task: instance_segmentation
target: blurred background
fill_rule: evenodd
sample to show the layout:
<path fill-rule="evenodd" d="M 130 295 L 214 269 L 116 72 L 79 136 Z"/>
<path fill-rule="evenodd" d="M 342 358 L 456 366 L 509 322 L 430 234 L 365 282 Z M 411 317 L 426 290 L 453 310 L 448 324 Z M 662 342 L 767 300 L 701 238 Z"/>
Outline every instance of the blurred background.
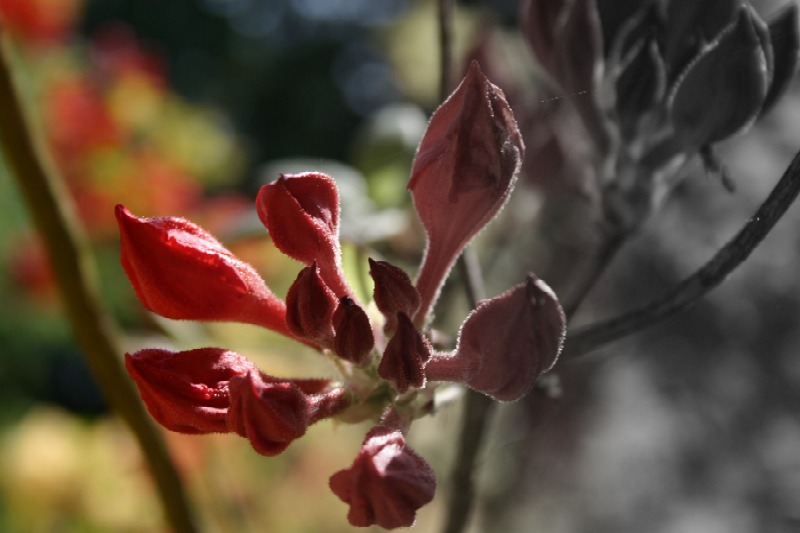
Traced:
<path fill-rule="evenodd" d="M 253 211 L 257 187 L 285 172 L 320 169 L 335 178 L 341 189 L 345 267 L 357 278 L 366 254 L 384 256 L 414 272 L 425 243 L 404 188 L 416 146 L 439 99 L 436 4 L 429 0 L 170 0 L 0 0 L 0 19 L 14 40 L 14 58 L 28 101 L 92 241 L 106 303 L 125 330 L 125 348 L 223 346 L 249 355 L 271 374 L 288 376 L 329 375 L 331 371 L 319 357 L 250 326 L 175 323 L 144 312 L 119 266 L 114 204 L 123 203 L 135 214 L 184 216 L 207 228 L 239 256 L 255 265 L 278 295 L 284 295 L 299 267 L 273 248 Z M 605 350 L 611 356 L 561 368 L 558 399 L 536 393 L 520 404 L 502 407 L 479 463 L 480 499 L 473 531 L 630 532 L 800 531 L 800 283 L 799 208 L 793 208 L 754 256 L 719 289 L 692 310 Z M 164 531 L 160 508 L 137 446 L 121 422 L 110 414 L 71 337 L 47 260 L 9 174 L 0 164 L 0 532 Z M 575 319 L 584 324 L 648 301 L 702 265 L 752 214 L 800 147 L 800 96 L 795 85 L 779 106 L 745 134 L 721 146 L 720 153 L 738 189 L 731 195 L 695 163 L 671 200 L 621 252 Z M 207 531 L 349 532 L 345 506 L 327 489 L 327 477 L 352 462 L 366 428 L 321 423 L 276 459 L 258 456 L 243 439 L 228 435 L 196 437 L 165 435 Z M 546 138 L 526 136 L 530 156 L 511 204 L 476 242 L 491 295 L 519 282 L 526 270 L 551 270 L 544 242 L 580 243 L 588 217 L 568 201 L 558 217 L 541 218 L 544 201 L 557 206 L 564 191 L 557 186 L 561 168 L 548 158 Z M 457 71 L 476 56 L 492 79 L 505 89 L 519 117 L 549 116 L 562 102 L 548 91 L 517 30 L 518 1 L 509 0 L 458 1 L 455 13 Z M 412 428 L 411 444 L 433 464 L 440 481 L 435 502 L 419 512 L 418 531 L 438 531 L 442 520 L 459 417 L 457 405 Z M 446 286 L 439 326 L 452 335 L 467 311 L 456 282 Z M 784 2 L 752 2 L 767 16 Z"/>

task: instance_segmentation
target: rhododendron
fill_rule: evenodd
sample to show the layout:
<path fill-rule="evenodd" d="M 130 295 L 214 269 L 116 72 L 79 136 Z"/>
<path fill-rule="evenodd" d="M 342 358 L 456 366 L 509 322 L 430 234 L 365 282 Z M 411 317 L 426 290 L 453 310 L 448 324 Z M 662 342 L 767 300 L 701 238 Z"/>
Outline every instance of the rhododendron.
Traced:
<path fill-rule="evenodd" d="M 423 325 L 450 268 L 469 240 L 497 213 L 511 192 L 524 150 L 514 119 L 501 91 L 473 64 L 461 85 L 433 116 L 419 150 L 409 186 L 429 240 L 416 283 L 400 268 L 385 261 L 369 259 L 377 313 L 368 314 L 343 275 L 339 237 L 339 194 L 333 178 L 317 172 L 281 176 L 261 189 L 255 206 L 277 249 L 305 264 L 283 300 L 273 294 L 252 267 L 242 262 L 206 231 L 186 220 L 170 217 L 138 218 L 120 205 L 117 210 L 122 246 L 122 264 L 143 304 L 153 312 L 174 319 L 238 321 L 258 325 L 299 341 L 335 358 L 340 378 L 306 380 L 284 379 L 266 374 L 243 356 L 217 347 L 177 352 L 147 349 L 126 355 L 127 367 L 153 417 L 169 429 L 189 433 L 232 432 L 248 439 L 257 452 L 269 456 L 281 453 L 313 423 L 330 417 L 349 422 L 371 419 L 378 424 L 368 434 L 353 465 L 331 477 L 330 488 L 351 507 L 348 517 L 353 526 L 407 527 L 414 522 L 417 509 L 434 498 L 435 477 L 430 466 L 406 445 L 404 434 L 414 420 L 429 413 L 433 395 L 443 381 L 458 382 L 504 402 L 520 399 L 555 361 L 564 338 L 564 316 L 552 290 L 533 276 L 500 296 L 482 302 L 464 324 L 453 352 L 436 352 Z"/>

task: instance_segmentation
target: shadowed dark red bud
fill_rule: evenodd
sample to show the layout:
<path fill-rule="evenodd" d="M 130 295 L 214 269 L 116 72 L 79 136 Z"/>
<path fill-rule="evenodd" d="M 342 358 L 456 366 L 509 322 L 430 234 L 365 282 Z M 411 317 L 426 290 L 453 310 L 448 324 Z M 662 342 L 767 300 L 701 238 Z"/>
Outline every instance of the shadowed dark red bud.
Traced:
<path fill-rule="evenodd" d="M 376 524 L 387 529 L 412 526 L 414 522 L 417 510 L 433 499 L 436 483 L 435 474 L 427 462 L 409 447 L 400 431 L 378 425 L 368 433 L 357 457 L 350 468 L 338 472 L 331 477 L 329 482 L 331 489 L 341 500 L 349 505 L 348 520 L 353 526 L 366 527 Z"/>
<path fill-rule="evenodd" d="M 399 312 L 397 316 L 397 330 L 387 345 L 378 368 L 379 376 L 393 383 L 398 392 L 403 393 L 410 387 L 418 388 L 423 386 L 425 382 L 424 366 L 431 354 L 431 349 L 427 340 L 417 329 L 405 313 Z"/>
<path fill-rule="evenodd" d="M 259 191 L 256 204 L 259 217 L 268 230 L 276 247 L 289 256 L 308 265 L 316 261 L 319 266 L 322 277 L 338 298 L 351 293 L 341 273 L 339 235 L 339 195 L 333 179 L 322 173 L 310 172 L 293 175 L 282 175 L 274 182 L 263 186 Z"/>
<path fill-rule="evenodd" d="M 155 420 L 169 430 L 185 433 L 227 432 L 226 417 L 230 403 L 228 385 L 230 380 L 256 370 L 253 363 L 237 353 L 217 348 L 204 348 L 177 352 L 160 349 L 145 349 L 125 356 L 125 367 L 138 388 L 142 399 Z"/>
<path fill-rule="evenodd" d="M 386 319 L 385 331 L 389 333 L 394 331 L 397 326 L 396 314 L 401 311 L 411 318 L 420 306 L 420 296 L 407 274 L 401 269 L 385 261 L 375 261 L 369 258 L 370 274 L 374 281 L 375 286 L 373 295 L 375 303 Z"/>
<path fill-rule="evenodd" d="M 374 346 L 374 337 L 368 317 L 361 307 L 348 297 L 340 299 L 339 305 L 333 315 L 333 326 L 335 331 L 334 350 L 340 357 L 361 366 L 368 362 L 370 353 Z"/>
<path fill-rule="evenodd" d="M 608 124 L 600 110 L 599 101 L 599 89 L 604 68 L 602 28 L 595 0 L 530 0 L 523 4 L 521 18 L 523 31 L 538 61 L 558 84 L 572 102 L 601 152 L 607 148 L 609 140 Z"/>
<path fill-rule="evenodd" d="M 564 340 L 566 319 L 555 295 L 544 282 L 529 274 L 525 282 L 494 298 L 481 302 L 477 308 L 466 320 L 461 329 L 456 350 L 449 354 L 435 354 L 428 362 L 425 369 L 427 379 L 434 381 L 452 381 L 459 382 L 501 401 L 515 401 L 529 392 L 540 375 L 550 369 L 557 359 Z"/>
<path fill-rule="evenodd" d="M 320 275 L 315 261 L 311 266 L 303 268 L 287 293 L 286 306 L 286 323 L 291 332 L 300 337 L 318 343 L 323 346 L 331 347 L 334 336 L 332 321 L 332 317 L 337 304 L 337 300 L 333 292 L 326 285 Z"/>
<path fill-rule="evenodd" d="M 240 322 L 260 325 L 291 336 L 286 327 L 284 303 L 269 290 L 252 266 L 239 260 L 213 237 L 200 227 L 184 219 L 172 217 L 138 218 L 119 204 L 116 209 L 121 241 L 121 263 L 139 298 L 148 309 L 167 318 L 178 319 Z"/>
<path fill-rule="evenodd" d="M 771 46 L 774 54 L 774 69 L 770 86 L 762 107 L 761 113 L 768 111 L 786 91 L 795 74 L 800 56 L 800 31 L 798 27 L 798 7 L 796 3 L 790 3 L 784 8 L 769 23 L 768 28 Z"/>
<path fill-rule="evenodd" d="M 415 320 L 418 325 L 423 323 L 451 267 L 467 243 L 500 209 L 506 201 L 514 185 L 524 151 L 524 144 L 511 110 L 502 91 L 484 76 L 477 63 L 473 62 L 460 86 L 433 114 L 416 155 L 408 188 L 412 193 L 414 204 L 428 237 L 427 248 L 416 283 L 422 301 Z"/>
<path fill-rule="evenodd" d="M 253 448 L 259 453 L 266 456 L 274 456 L 285 450 L 292 441 L 304 435 L 310 422 L 310 407 L 307 397 L 298 386 L 288 381 L 268 380 L 263 379 L 256 370 L 245 375 L 236 377 L 230 381 L 230 407 L 227 420 L 228 428 L 249 440 Z"/>
<path fill-rule="evenodd" d="M 668 98 L 669 115 L 675 130 L 675 135 L 683 147 L 695 148 L 720 141 L 749 126 L 758 116 L 768 91 L 768 75 L 767 62 L 762 41 L 756 28 L 757 20 L 749 8 L 741 7 L 735 22 L 719 36 L 717 40 L 703 49 L 675 82 L 674 87 Z"/>

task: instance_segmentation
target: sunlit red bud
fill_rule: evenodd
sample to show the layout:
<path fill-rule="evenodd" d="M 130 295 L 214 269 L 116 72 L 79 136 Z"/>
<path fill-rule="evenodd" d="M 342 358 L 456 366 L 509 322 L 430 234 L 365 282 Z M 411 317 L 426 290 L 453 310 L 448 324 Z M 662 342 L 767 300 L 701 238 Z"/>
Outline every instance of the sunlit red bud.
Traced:
<path fill-rule="evenodd" d="M 338 297 L 349 295 L 350 291 L 341 272 L 339 236 L 339 201 L 338 192 L 333 179 L 322 173 L 309 172 L 295 175 L 282 175 L 275 182 L 265 185 L 260 189 L 257 199 L 257 209 L 260 219 L 267 228 L 276 247 L 289 256 L 308 265 L 316 261 L 319 266 L 322 277 Z"/>
<path fill-rule="evenodd" d="M 386 332 L 393 332 L 397 326 L 396 314 L 402 312 L 411 317 L 418 310 L 420 303 L 420 296 L 407 274 L 401 269 L 385 261 L 375 261 L 369 258 L 370 274 L 374 281 L 375 286 L 373 295 L 375 303 L 386 319 Z"/>
<path fill-rule="evenodd" d="M 431 349 L 427 340 L 417 329 L 405 313 L 399 312 L 397 316 L 397 329 L 386 348 L 378 368 L 379 376 L 393 383 L 398 392 L 403 393 L 411 387 L 418 388 L 423 386 L 425 382 L 424 366 L 431 354 Z"/>
<path fill-rule="evenodd" d="M 203 348 L 177 352 L 160 349 L 145 349 L 125 356 L 125 367 L 138 388 L 144 402 L 154 419 L 169 430 L 185 433 L 227 432 L 226 418 L 230 403 L 228 385 L 231 380 L 256 370 L 252 362 L 237 353 L 217 348 Z"/>
<path fill-rule="evenodd" d="M 428 241 L 425 256 L 415 283 L 422 299 L 415 321 L 418 325 L 424 321 L 451 267 L 469 240 L 496 215 L 507 199 L 514 185 L 524 151 L 523 141 L 510 108 L 501 90 L 488 81 L 474 61 L 459 88 L 434 112 L 416 155 L 408 188 L 412 194 L 417 212 L 427 233 Z"/>
<path fill-rule="evenodd" d="M 292 332 L 299 337 L 318 343 L 323 346 L 328 347 L 332 344 L 334 334 L 332 322 L 332 317 L 338 303 L 336 297 L 321 278 L 316 263 L 302 269 L 287 293 L 286 304 L 286 319 L 287 325 Z"/>
<path fill-rule="evenodd" d="M 551 368 L 557 359 L 563 343 L 565 332 L 565 317 L 554 292 L 543 282 L 530 274 L 525 282 L 494 298 L 481 302 L 477 308 L 467 319 L 461 329 L 456 350 L 448 354 L 435 354 L 428 362 L 425 369 L 427 379 L 434 381 L 452 381 L 459 382 L 501 401 L 513 401 L 522 397 L 530 391 L 539 376 Z"/>
<path fill-rule="evenodd" d="M 121 263 L 142 303 L 150 310 L 167 318 L 192 320 L 229 321 L 256 324 L 291 336 L 285 324 L 285 304 L 269 290 L 253 267 L 239 260 L 203 229 L 184 219 L 171 217 L 138 218 L 119 204 L 116 209 L 121 241 Z"/>
<path fill-rule="evenodd" d="M 368 317 L 362 308 L 350 298 L 345 297 L 340 300 L 338 307 L 333 315 L 333 326 L 335 331 L 334 350 L 339 356 L 358 365 L 364 364 L 369 360 L 369 356 L 375 344 L 374 337 Z"/>
<path fill-rule="evenodd" d="M 400 430 L 379 426 L 369 432 L 356 459 L 350 468 L 338 472 L 330 478 L 330 488 L 341 500 L 349 505 L 348 520 L 353 526 L 366 527 L 376 524 L 387 529 L 412 526 L 414 522 L 417 510 L 433 499 L 436 483 L 435 475 L 428 463 L 408 446 Z"/>
<path fill-rule="evenodd" d="M 232 379 L 229 385 L 230 393 L 230 406 L 227 419 L 228 429 L 248 439 L 255 450 L 262 455 L 271 456 L 277 455 L 286 449 L 292 441 L 304 435 L 310 422 L 309 404 L 306 394 L 296 385 L 288 381 L 268 380 L 263 379 L 256 370 L 245 375 Z"/>

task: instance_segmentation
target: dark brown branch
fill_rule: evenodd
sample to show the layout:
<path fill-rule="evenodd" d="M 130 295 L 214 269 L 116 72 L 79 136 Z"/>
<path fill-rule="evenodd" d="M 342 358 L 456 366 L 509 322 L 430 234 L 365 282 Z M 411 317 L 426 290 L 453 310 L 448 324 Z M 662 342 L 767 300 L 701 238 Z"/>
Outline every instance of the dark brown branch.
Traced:
<path fill-rule="evenodd" d="M 69 195 L 59 175 L 40 145 L 25 112 L 22 99 L 13 75 L 11 44 L 0 26 L 0 146 L 36 227 L 47 249 L 66 313 L 77 341 L 95 378 L 112 408 L 125 420 L 137 439 L 151 470 L 168 520 L 175 532 L 188 533 L 196 530 L 180 480 L 159 432 L 144 409 L 132 384 L 122 367 L 115 326 L 101 302 L 93 271 L 92 257 L 81 227 L 74 215 Z"/>
<path fill-rule="evenodd" d="M 494 401 L 490 398 L 470 390 L 466 393 L 459 437 L 459 445 L 451 476 L 451 495 L 447 508 L 447 518 L 444 533 L 461 533 L 465 529 L 472 514 L 475 491 L 474 476 L 475 462 L 486 432 L 488 421 L 494 406 Z"/>
<path fill-rule="evenodd" d="M 604 345 L 644 329 L 690 306 L 719 284 L 746 259 L 768 234 L 794 201 L 800 191 L 800 152 L 798 152 L 777 184 L 764 202 L 734 238 L 730 241 L 705 265 L 674 288 L 652 302 L 626 313 L 619 317 L 576 329 L 568 333 L 564 356 L 570 358 L 582 356 Z"/>

